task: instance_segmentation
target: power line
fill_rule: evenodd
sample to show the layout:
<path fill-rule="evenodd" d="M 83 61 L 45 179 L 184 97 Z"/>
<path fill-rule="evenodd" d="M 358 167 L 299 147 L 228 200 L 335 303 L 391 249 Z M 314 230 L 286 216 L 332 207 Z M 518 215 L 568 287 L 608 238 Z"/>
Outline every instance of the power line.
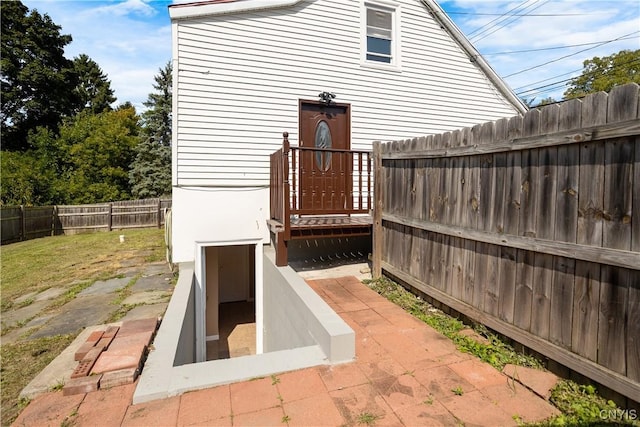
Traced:
<path fill-rule="evenodd" d="M 466 37 L 470 37 L 474 34 L 486 27 L 489 26 L 496 21 L 500 20 L 501 17 L 505 16 L 511 12 L 516 10 L 523 6 L 525 4 L 529 2 L 531 0 L 526 0 L 521 3 L 517 6 L 513 8 L 486 24 L 469 33 Z"/>
<path fill-rule="evenodd" d="M 600 43 L 596 46 L 581 50 L 571 54 L 563 56 L 559 58 L 522 70 L 502 77 L 504 79 L 520 74 L 524 72 L 532 70 L 549 64 L 555 62 L 559 61 L 586 51 L 591 50 L 603 45 L 622 39 L 623 37 L 627 37 L 633 34 L 640 33 L 640 31 L 637 31 L 630 33 L 615 39 L 607 41 Z"/>
<path fill-rule="evenodd" d="M 555 14 L 519 14 L 515 13 L 513 14 L 505 13 L 501 14 L 495 13 L 486 13 L 464 12 L 460 12 L 446 11 L 447 15 L 463 15 L 486 16 L 514 16 L 547 17 L 553 17 L 576 16 L 583 16 L 600 15 L 597 13 L 577 13 Z"/>
<path fill-rule="evenodd" d="M 516 17 L 507 22 L 505 21 L 503 25 L 500 26 L 494 30 L 488 33 L 483 35 L 482 37 L 476 37 L 480 35 L 481 34 L 479 34 L 475 36 L 473 41 L 474 43 L 479 41 L 485 38 L 512 23 L 519 19 L 521 17 Z M 545 4 L 549 2 L 551 0 L 547 0 L 533 9 L 532 10 L 536 10 L 543 6 Z M 537 2 L 531 5 L 531 6 L 535 5 Z M 527 16 L 528 14 L 528 13 L 524 15 L 522 16 Z"/>
<path fill-rule="evenodd" d="M 544 48 L 523 50 L 515 51 L 494 52 L 488 53 L 482 53 L 482 56 L 501 55 L 513 54 L 534 52 L 543 51 L 563 49 L 575 47 L 595 45 L 601 43 L 622 40 L 627 40 L 635 38 L 640 38 L 640 36 L 631 36 L 612 40 L 602 41 L 587 43 L 578 44 L 561 46 L 557 46 Z"/>
<path fill-rule="evenodd" d="M 516 95 L 521 96 L 526 94 L 530 92 L 539 92 L 541 88 L 542 89 L 552 86 L 555 86 L 562 83 L 562 87 L 563 86 L 569 81 L 573 79 L 571 78 L 567 79 L 565 79 L 561 80 L 541 86 L 527 90 L 518 92 L 516 92 Z"/>
<path fill-rule="evenodd" d="M 534 5 L 541 0 L 526 0 L 517 6 L 516 8 L 512 9 L 501 16 L 486 24 L 476 31 L 473 32 L 477 34 L 470 33 L 469 36 L 471 38 L 477 37 L 497 26 L 508 20 L 509 18 L 508 14 L 512 11 L 518 9 L 522 9 L 517 12 L 521 12 Z M 530 1 L 535 1 L 530 5 L 525 5 Z"/>
<path fill-rule="evenodd" d="M 526 88 L 532 85 L 541 83 L 560 77 L 578 72 L 582 71 L 584 69 L 579 69 L 575 70 L 558 75 L 549 78 L 534 82 L 528 84 L 514 89 L 512 90 L 516 91 Z"/>

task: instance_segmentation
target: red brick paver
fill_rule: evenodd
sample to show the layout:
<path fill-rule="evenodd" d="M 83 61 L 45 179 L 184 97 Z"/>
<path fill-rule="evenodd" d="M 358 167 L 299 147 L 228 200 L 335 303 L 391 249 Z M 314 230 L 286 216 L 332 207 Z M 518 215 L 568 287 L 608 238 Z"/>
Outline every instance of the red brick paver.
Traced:
<path fill-rule="evenodd" d="M 178 425 L 182 426 L 199 425 L 231 425 L 231 411 L 230 386 L 226 385 L 218 387 L 186 393 L 181 396 L 180 406 L 178 416 Z"/>
<path fill-rule="evenodd" d="M 315 396 L 321 393 L 326 394 L 328 392 L 317 370 L 315 369 L 305 369 L 305 370 L 290 372 L 276 376 L 277 388 L 280 397 L 285 402 L 291 402 Z"/>
<path fill-rule="evenodd" d="M 440 402 L 429 399 L 424 399 L 426 400 L 416 405 L 404 407 L 395 412 L 405 426 L 427 426 L 431 427 L 448 426 L 459 426 L 460 424 L 457 420 Z"/>
<path fill-rule="evenodd" d="M 234 415 L 259 411 L 275 407 L 279 405 L 278 392 L 271 377 L 259 379 L 233 384 L 230 385 L 231 400 L 231 407 Z"/>
<path fill-rule="evenodd" d="M 57 391 L 44 394 L 34 399 L 22 412 L 15 421 L 13 425 L 29 427 L 34 426 L 60 426 L 64 420 L 71 416 L 77 409 L 84 398 L 84 394 L 80 394 L 68 396 L 64 396 L 61 391 Z"/>
<path fill-rule="evenodd" d="M 99 387 L 101 381 L 102 375 L 94 375 L 90 376 L 84 376 L 72 378 L 64 385 L 63 390 L 63 395 L 85 394 L 90 392 L 97 391 Z"/>
<path fill-rule="evenodd" d="M 152 401 L 135 405 L 129 406 L 126 412 L 122 425 L 128 427 L 171 426 L 177 425 L 179 407 L 180 405 L 180 396 L 176 396 L 165 399 Z M 96 425 L 100 424 L 98 419 Z"/>
<path fill-rule="evenodd" d="M 319 368 L 320 375 L 328 391 L 337 390 L 353 386 L 364 384 L 369 381 L 367 377 L 356 364 L 346 364 L 344 365 L 324 366 Z"/>
<path fill-rule="evenodd" d="M 536 422 L 557 414 L 557 409 L 531 391 L 492 367 L 467 354 L 459 352 L 451 341 L 380 296 L 352 277 L 308 281 L 310 285 L 356 332 L 356 361 L 334 366 L 322 366 L 186 393 L 182 395 L 137 405 L 130 405 L 135 384 L 66 397 L 61 392 L 49 393 L 34 400 L 16 420 L 16 425 L 58 425 L 67 418 L 78 425 L 205 426 L 326 426 L 363 425 L 373 422 L 375 426 L 394 425 L 417 426 L 453 426 L 457 425 L 500 426 L 516 425 L 518 421 Z M 125 352 L 126 347 L 138 348 L 136 343 L 145 342 L 155 326 L 155 319 L 123 324 L 110 349 L 100 356 Z"/>
<path fill-rule="evenodd" d="M 369 424 L 364 420 L 368 419 L 375 421 L 375 425 L 400 425 L 400 422 L 389 405 L 385 401 L 381 395 L 372 384 L 365 384 L 361 385 L 331 392 L 330 395 L 341 414 L 349 425 L 364 424 Z"/>
<path fill-rule="evenodd" d="M 508 364 L 504 367 L 502 372 L 508 376 L 520 382 L 537 394 L 542 397 L 548 399 L 551 394 L 551 390 L 554 388 L 558 381 L 558 377 L 552 373 L 535 369 Z"/>
<path fill-rule="evenodd" d="M 233 416 L 233 426 L 254 426 L 258 427 L 277 426 L 286 426 L 286 419 L 282 407 L 278 406 L 272 408 L 264 409 L 254 412 L 245 413 Z"/>
<path fill-rule="evenodd" d="M 475 390 L 470 392 L 465 392 L 461 395 L 453 395 L 440 401 L 445 408 L 465 424 L 483 426 L 517 426 L 516 420 L 479 391 Z"/>
<path fill-rule="evenodd" d="M 78 411 L 77 417 L 74 421 L 76 426 L 83 426 L 98 425 L 106 427 L 112 427 L 120 426 L 124 418 L 128 408 L 131 404 L 132 398 L 135 388 L 135 384 L 131 384 L 107 390 L 103 390 L 86 394 L 84 399 Z"/>
<path fill-rule="evenodd" d="M 284 403 L 284 411 L 287 417 L 289 426 L 299 426 L 303 427 L 312 426 L 340 426 L 346 423 L 344 419 L 328 393 L 323 393 L 316 396 L 303 399 L 288 403 Z"/>

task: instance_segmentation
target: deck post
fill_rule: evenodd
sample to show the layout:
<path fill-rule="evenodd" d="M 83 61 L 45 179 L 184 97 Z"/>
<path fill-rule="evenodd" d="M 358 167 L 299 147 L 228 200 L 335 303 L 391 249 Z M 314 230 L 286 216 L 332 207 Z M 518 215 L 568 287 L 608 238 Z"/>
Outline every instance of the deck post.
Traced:
<path fill-rule="evenodd" d="M 381 142 L 376 140 L 373 144 L 373 172 L 374 196 L 372 238 L 372 279 L 379 279 L 382 275 L 382 269 L 383 233 L 382 222 L 383 198 L 382 187 L 383 183 L 382 176 L 382 163 Z"/>
<path fill-rule="evenodd" d="M 284 207 L 284 218 L 283 218 L 285 230 L 284 231 L 284 236 L 287 240 L 291 238 L 291 227 L 290 223 L 291 207 L 289 173 L 289 161 L 290 143 L 288 139 L 288 132 L 283 132 L 283 181 L 284 195 L 283 199 Z"/>
<path fill-rule="evenodd" d="M 285 232 L 274 232 L 276 255 L 276 266 L 280 267 L 288 265 L 288 252 L 287 241 L 285 241 Z"/>

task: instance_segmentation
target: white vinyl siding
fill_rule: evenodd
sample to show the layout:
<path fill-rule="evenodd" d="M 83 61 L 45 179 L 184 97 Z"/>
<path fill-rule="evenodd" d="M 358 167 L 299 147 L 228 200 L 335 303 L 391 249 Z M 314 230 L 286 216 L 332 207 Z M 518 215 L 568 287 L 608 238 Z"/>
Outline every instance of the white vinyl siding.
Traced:
<path fill-rule="evenodd" d="M 337 102 L 351 104 L 352 149 L 371 149 L 371 141 L 404 139 L 451 130 L 518 114 L 445 31 L 436 24 L 419 0 L 396 1 L 402 9 L 399 38 L 402 42 L 402 69 L 362 66 L 362 2 L 354 0 L 305 0 L 293 7 L 174 21 L 176 97 L 174 167 L 174 185 L 188 187 L 269 186 L 269 155 L 281 146 L 282 132 L 287 131 L 292 145 L 298 145 L 298 99 L 316 99 L 321 91 L 335 92 Z"/>

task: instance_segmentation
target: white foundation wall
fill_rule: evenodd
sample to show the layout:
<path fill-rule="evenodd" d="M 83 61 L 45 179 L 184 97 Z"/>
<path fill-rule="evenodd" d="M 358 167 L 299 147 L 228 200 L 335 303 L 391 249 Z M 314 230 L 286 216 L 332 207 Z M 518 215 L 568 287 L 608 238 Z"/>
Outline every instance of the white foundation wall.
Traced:
<path fill-rule="evenodd" d="M 264 243 L 269 243 L 269 231 L 267 225 L 269 214 L 269 188 L 213 188 L 179 187 L 173 187 L 172 227 L 173 263 L 194 262 L 197 242 L 237 242 L 250 239 L 262 239 Z"/>

